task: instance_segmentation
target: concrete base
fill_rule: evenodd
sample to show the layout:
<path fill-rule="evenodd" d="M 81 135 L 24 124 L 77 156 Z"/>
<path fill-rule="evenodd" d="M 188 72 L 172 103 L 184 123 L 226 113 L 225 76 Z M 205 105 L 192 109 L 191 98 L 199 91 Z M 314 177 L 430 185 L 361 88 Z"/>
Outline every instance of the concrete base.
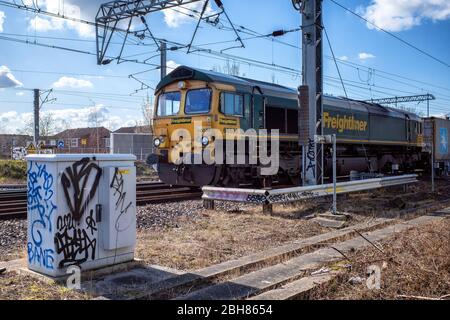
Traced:
<path fill-rule="evenodd" d="M 116 265 L 112 265 L 96 269 L 81 271 L 81 281 L 85 281 L 90 280 L 108 275 L 115 273 L 128 271 L 128 270 L 139 267 L 144 265 L 143 261 L 136 259 L 126 262 L 121 263 Z M 67 279 L 71 274 L 63 275 L 65 276 L 54 277 L 36 272 L 26 267 L 21 267 L 16 270 L 20 274 L 31 276 L 36 278 L 47 283 L 65 283 Z"/>
<path fill-rule="evenodd" d="M 327 212 L 325 213 L 319 214 L 318 217 L 339 221 L 346 221 L 351 220 L 352 216 L 348 213 L 342 212 L 338 212 L 336 215 L 331 213 L 332 212 Z"/>
<path fill-rule="evenodd" d="M 322 217 L 318 217 L 312 220 L 314 221 L 320 225 L 320 226 L 328 228 L 339 229 L 343 228 L 347 225 L 346 221 L 339 221 L 330 219 L 320 218 Z"/>
<path fill-rule="evenodd" d="M 184 274 L 184 272 L 166 267 L 152 265 L 148 266 L 143 261 L 135 259 L 135 260 L 115 265 L 92 270 L 81 271 L 81 291 L 94 296 L 93 300 L 105 300 L 118 299 L 122 300 L 135 299 L 144 293 L 153 284 Z M 22 260 L 18 260 L 10 264 L 16 268 L 6 268 L 9 270 L 13 270 L 21 275 L 30 276 L 34 278 L 50 285 L 61 285 L 65 286 L 67 279 L 70 275 L 59 277 L 51 277 L 31 270 L 26 267 L 26 261 Z"/>
<path fill-rule="evenodd" d="M 320 214 L 315 218 L 312 220 L 324 227 L 338 229 L 344 228 L 347 224 L 348 221 L 351 220 L 351 215 L 347 213 L 339 213 L 335 215 L 330 212 Z"/>
<path fill-rule="evenodd" d="M 90 281 L 82 283 L 82 290 L 95 296 L 99 296 L 94 299 L 125 300 L 139 299 L 144 294 L 153 288 L 154 285 L 163 281 L 172 279 L 185 273 L 178 270 L 160 266 L 150 265 L 144 267 L 140 267 L 124 272 L 108 275 L 102 279 Z"/>

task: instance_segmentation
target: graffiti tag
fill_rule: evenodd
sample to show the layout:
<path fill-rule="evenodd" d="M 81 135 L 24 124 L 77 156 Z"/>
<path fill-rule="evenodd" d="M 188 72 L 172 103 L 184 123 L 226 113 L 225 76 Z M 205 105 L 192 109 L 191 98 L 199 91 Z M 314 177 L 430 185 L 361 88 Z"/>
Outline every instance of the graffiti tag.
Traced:
<path fill-rule="evenodd" d="M 60 261 L 59 266 L 61 268 L 66 266 L 77 265 L 87 261 L 89 259 L 94 260 L 95 258 L 97 239 L 92 236 L 97 229 L 95 221 L 93 217 L 93 210 L 91 210 L 89 216 L 86 217 L 87 228 L 83 229 L 84 228 L 77 227 L 78 223 L 70 213 L 66 215 L 58 217 L 57 222 L 57 228 L 58 230 L 54 238 L 57 254 L 63 254 L 63 259 Z M 89 231 L 91 231 L 91 236 L 89 236 Z"/>
<path fill-rule="evenodd" d="M 44 234 L 52 232 L 52 227 L 51 218 L 53 213 L 57 208 L 53 201 L 54 190 L 53 189 L 53 175 L 48 172 L 45 164 L 41 164 L 34 162 L 30 162 L 29 168 L 27 172 L 27 203 L 30 222 L 30 238 L 27 246 L 28 262 L 34 264 L 38 264 L 48 269 L 53 269 L 54 253 L 52 249 L 43 247 L 43 242 Z"/>
<path fill-rule="evenodd" d="M 102 169 L 97 164 L 90 162 L 89 158 L 84 158 L 69 167 L 67 167 L 61 178 L 61 181 L 66 200 L 73 218 L 77 221 L 79 221 L 89 204 L 89 203 L 96 193 L 102 172 Z M 94 181 L 86 198 L 85 191 L 86 186 L 92 172 L 95 174 Z M 69 191 L 71 186 L 73 189 L 73 201 Z"/>

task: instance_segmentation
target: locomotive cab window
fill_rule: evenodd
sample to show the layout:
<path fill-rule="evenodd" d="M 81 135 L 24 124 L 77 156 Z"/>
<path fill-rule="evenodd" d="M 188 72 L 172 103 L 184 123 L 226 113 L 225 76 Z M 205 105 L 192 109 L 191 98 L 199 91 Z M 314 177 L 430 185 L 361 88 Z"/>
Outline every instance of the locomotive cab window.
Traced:
<path fill-rule="evenodd" d="M 221 112 L 226 115 L 234 116 L 238 116 L 242 117 L 244 114 L 244 99 L 242 95 L 232 93 L 228 93 L 224 92 L 225 93 L 221 93 L 220 100 L 220 102 Z"/>
<path fill-rule="evenodd" d="M 205 114 L 210 112 L 211 98 L 212 93 L 211 89 L 205 88 L 203 89 L 197 89 L 188 91 L 186 97 L 185 114 Z"/>
<path fill-rule="evenodd" d="M 158 101 L 157 116 L 163 117 L 166 116 L 172 116 L 178 114 L 180 109 L 181 97 L 181 93 L 179 92 L 168 92 L 160 95 Z"/>

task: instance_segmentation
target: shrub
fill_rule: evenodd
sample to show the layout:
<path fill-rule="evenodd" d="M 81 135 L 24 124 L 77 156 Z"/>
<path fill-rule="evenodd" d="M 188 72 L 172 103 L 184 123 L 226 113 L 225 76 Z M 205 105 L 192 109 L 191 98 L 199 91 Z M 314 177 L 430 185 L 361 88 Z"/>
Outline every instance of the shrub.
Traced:
<path fill-rule="evenodd" d="M 22 179 L 22 180 L 26 179 L 26 161 L 18 160 L 0 160 L 0 177 L 6 178 L 17 179 Z"/>

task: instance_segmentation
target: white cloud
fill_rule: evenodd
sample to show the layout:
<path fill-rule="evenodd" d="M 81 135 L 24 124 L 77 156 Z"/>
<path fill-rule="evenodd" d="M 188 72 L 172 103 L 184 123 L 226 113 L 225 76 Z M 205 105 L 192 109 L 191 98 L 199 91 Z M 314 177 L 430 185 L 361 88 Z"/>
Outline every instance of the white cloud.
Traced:
<path fill-rule="evenodd" d="M 87 80 L 70 77 L 63 76 L 57 81 L 51 85 L 55 88 L 92 88 L 93 86 L 92 82 L 91 82 Z"/>
<path fill-rule="evenodd" d="M 98 105 L 95 107 L 90 107 L 63 109 L 47 109 L 42 111 L 41 114 L 43 116 L 51 114 L 55 122 L 55 128 L 57 133 L 70 128 L 76 128 L 93 127 L 96 122 L 98 126 L 103 126 L 111 130 L 115 130 L 124 126 L 134 126 L 139 119 L 139 114 L 135 119 L 131 116 L 124 117 L 113 114 L 108 107 Z M 20 113 L 13 111 L 8 111 L 10 112 L 0 113 L 0 133 L 16 133 L 23 132 L 27 123 L 31 123 L 33 116 L 32 112 Z"/>
<path fill-rule="evenodd" d="M 346 55 L 339 57 L 339 60 L 346 61 L 350 60 L 349 59 L 348 56 L 344 56 Z"/>
<path fill-rule="evenodd" d="M 0 11 L 0 32 L 3 32 L 4 28 L 3 30 L 3 25 L 6 17 L 5 13 L 2 11 Z"/>
<path fill-rule="evenodd" d="M 3 65 L 4 66 L 0 66 L 0 88 L 6 88 L 13 87 L 22 86 L 22 83 L 14 77 L 14 75 L 10 72 L 9 68 Z"/>
<path fill-rule="evenodd" d="M 56 30 L 60 30 L 64 28 L 64 24 L 62 19 L 51 18 L 51 19 L 40 17 L 42 16 L 36 16 L 36 17 L 30 20 L 29 23 L 29 27 L 28 25 L 29 30 L 34 30 L 38 31 L 45 32 Z"/>
<path fill-rule="evenodd" d="M 394 32 L 411 29 L 412 27 L 420 25 L 424 20 L 439 21 L 450 19 L 450 0 L 373 0 L 371 4 L 365 8 L 361 8 L 358 10 L 367 20 L 384 29 Z M 373 29 L 373 25 L 367 24 L 368 28 Z"/>
<path fill-rule="evenodd" d="M 96 4 L 94 0 L 89 2 L 81 0 L 66 0 L 62 6 L 61 1 L 55 0 L 37 0 L 38 7 L 49 12 L 67 16 L 78 19 L 83 19 L 93 21 L 95 17 L 95 13 L 94 9 L 97 10 L 100 3 Z M 95 30 L 93 26 L 78 22 L 54 17 L 43 17 L 37 16 L 29 21 L 28 29 L 35 30 L 44 32 L 56 30 L 63 30 L 67 28 L 76 31 L 80 37 L 87 38 L 95 38 Z M 25 1 L 26 2 L 31 2 L 27 5 L 33 5 L 32 0 Z"/>
<path fill-rule="evenodd" d="M 23 96 L 26 94 L 24 92 L 20 91 L 21 92 L 17 92 L 16 95 L 19 96 Z"/>
<path fill-rule="evenodd" d="M 358 56 L 360 60 L 364 60 L 376 58 L 375 57 L 373 54 L 369 53 L 362 52 L 361 54 L 360 52 Z"/>
<path fill-rule="evenodd" d="M 176 28 L 186 23 L 190 22 L 194 22 L 196 21 L 189 16 L 187 16 L 192 14 L 191 10 L 195 10 L 200 12 L 203 8 L 204 2 L 200 1 L 185 5 L 182 7 L 177 8 L 177 10 L 168 9 L 163 11 L 165 23 L 171 28 Z M 205 16 L 210 15 L 214 12 L 209 3 L 205 12 Z"/>
<path fill-rule="evenodd" d="M 170 61 L 167 61 L 167 70 L 168 68 L 167 72 L 169 73 L 181 65 L 172 60 L 168 60 Z"/>

